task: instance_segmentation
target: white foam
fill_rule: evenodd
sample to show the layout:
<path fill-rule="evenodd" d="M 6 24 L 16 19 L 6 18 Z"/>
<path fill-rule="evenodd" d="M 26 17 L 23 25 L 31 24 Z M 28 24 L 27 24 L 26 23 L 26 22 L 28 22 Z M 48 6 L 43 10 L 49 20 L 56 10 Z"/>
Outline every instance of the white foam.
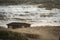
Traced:
<path fill-rule="evenodd" d="M 53 26 L 60 26 L 59 24 L 60 24 L 60 9 L 55 8 L 51 10 L 46 10 L 46 8 L 37 8 L 37 6 L 33 6 L 33 5 L 9 5 L 9 6 L 0 6 L 0 12 L 5 12 L 5 14 L 7 16 L 7 18 L 10 18 L 8 19 L 9 20 L 9 22 L 6 21 L 4 22 L 3 21 L 2 22 L 0 21 L 0 26 L 2 24 L 5 25 L 11 21 L 13 22 L 13 21 L 18 21 L 18 19 L 25 19 L 25 21 L 22 22 L 27 22 L 33 24 L 31 26 L 45 26 L 45 25 L 51 25 L 51 26 L 53 25 Z M 54 14 L 53 14 L 54 16 L 53 17 L 40 17 L 41 14 L 46 14 L 46 15 L 50 13 L 54 13 Z M 18 18 L 17 20 L 11 18 Z M 30 21 L 35 21 L 35 22 L 30 22 Z M 28 13 L 25 13 L 25 12 L 28 12 Z M 22 14 L 22 16 L 20 16 Z M 56 22 L 54 22 L 55 20 Z M 55 14 L 55 13 L 57 13 Z M 28 19 L 30 19 L 28 20 Z M 1 14 L 1 13 L 0 14 Z M 7 20 L 7 19 L 6 19 Z M 20 21 L 21 21 L 21 20 Z M 38 23 L 37 22 L 38 22 Z"/>

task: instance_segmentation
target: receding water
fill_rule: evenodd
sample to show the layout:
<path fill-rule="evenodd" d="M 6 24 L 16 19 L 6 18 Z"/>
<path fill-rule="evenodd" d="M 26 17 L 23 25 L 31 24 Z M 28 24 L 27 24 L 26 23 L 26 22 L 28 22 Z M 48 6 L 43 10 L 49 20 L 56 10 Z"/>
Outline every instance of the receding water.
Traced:
<path fill-rule="evenodd" d="M 52 26 L 60 26 L 59 23 L 60 25 L 60 9 L 55 8 L 50 10 L 48 10 L 45 8 L 38 8 L 37 6 L 33 5 L 11 5 L 7 6 L 0 6 L 0 15 L 3 15 L 1 16 L 0 17 L 0 19 L 3 18 L 5 19 L 0 20 L 0 24 L 2 27 L 2 25 L 6 26 L 7 23 L 14 22 L 24 22 L 32 24 L 31 26 L 47 26 L 45 25 L 49 26 L 47 25 Z"/>

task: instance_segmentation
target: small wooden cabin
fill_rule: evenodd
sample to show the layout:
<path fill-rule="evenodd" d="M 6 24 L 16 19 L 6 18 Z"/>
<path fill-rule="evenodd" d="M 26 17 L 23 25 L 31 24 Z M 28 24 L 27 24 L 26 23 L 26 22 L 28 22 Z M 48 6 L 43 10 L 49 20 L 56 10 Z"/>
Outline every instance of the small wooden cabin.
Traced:
<path fill-rule="evenodd" d="M 8 28 L 14 28 L 12 29 L 17 28 L 21 28 L 26 27 L 24 28 L 29 27 L 30 27 L 30 24 L 26 23 L 14 22 L 7 24 Z"/>

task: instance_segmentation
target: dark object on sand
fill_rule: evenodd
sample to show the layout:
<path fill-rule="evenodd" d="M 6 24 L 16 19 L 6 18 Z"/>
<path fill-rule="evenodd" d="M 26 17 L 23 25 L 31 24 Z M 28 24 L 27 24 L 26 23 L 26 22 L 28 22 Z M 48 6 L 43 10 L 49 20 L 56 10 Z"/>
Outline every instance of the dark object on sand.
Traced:
<path fill-rule="evenodd" d="M 12 29 L 17 28 L 23 28 L 30 27 L 30 24 L 26 23 L 14 22 L 7 24 L 8 28 L 14 28 Z"/>

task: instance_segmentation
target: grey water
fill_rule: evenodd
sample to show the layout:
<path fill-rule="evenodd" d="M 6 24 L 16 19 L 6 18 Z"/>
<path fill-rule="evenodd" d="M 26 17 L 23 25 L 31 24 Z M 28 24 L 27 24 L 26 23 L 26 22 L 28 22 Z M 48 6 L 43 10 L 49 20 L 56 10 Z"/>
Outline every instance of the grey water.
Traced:
<path fill-rule="evenodd" d="M 50 9 L 52 10 L 48 10 L 45 8 L 39 8 L 35 5 L 10 5 L 6 6 L 0 6 L 0 26 L 5 26 L 6 27 L 8 25 L 5 25 L 11 22 L 24 22 L 32 24 L 31 25 L 31 27 L 36 26 L 60 26 L 60 9 L 56 8 Z"/>

